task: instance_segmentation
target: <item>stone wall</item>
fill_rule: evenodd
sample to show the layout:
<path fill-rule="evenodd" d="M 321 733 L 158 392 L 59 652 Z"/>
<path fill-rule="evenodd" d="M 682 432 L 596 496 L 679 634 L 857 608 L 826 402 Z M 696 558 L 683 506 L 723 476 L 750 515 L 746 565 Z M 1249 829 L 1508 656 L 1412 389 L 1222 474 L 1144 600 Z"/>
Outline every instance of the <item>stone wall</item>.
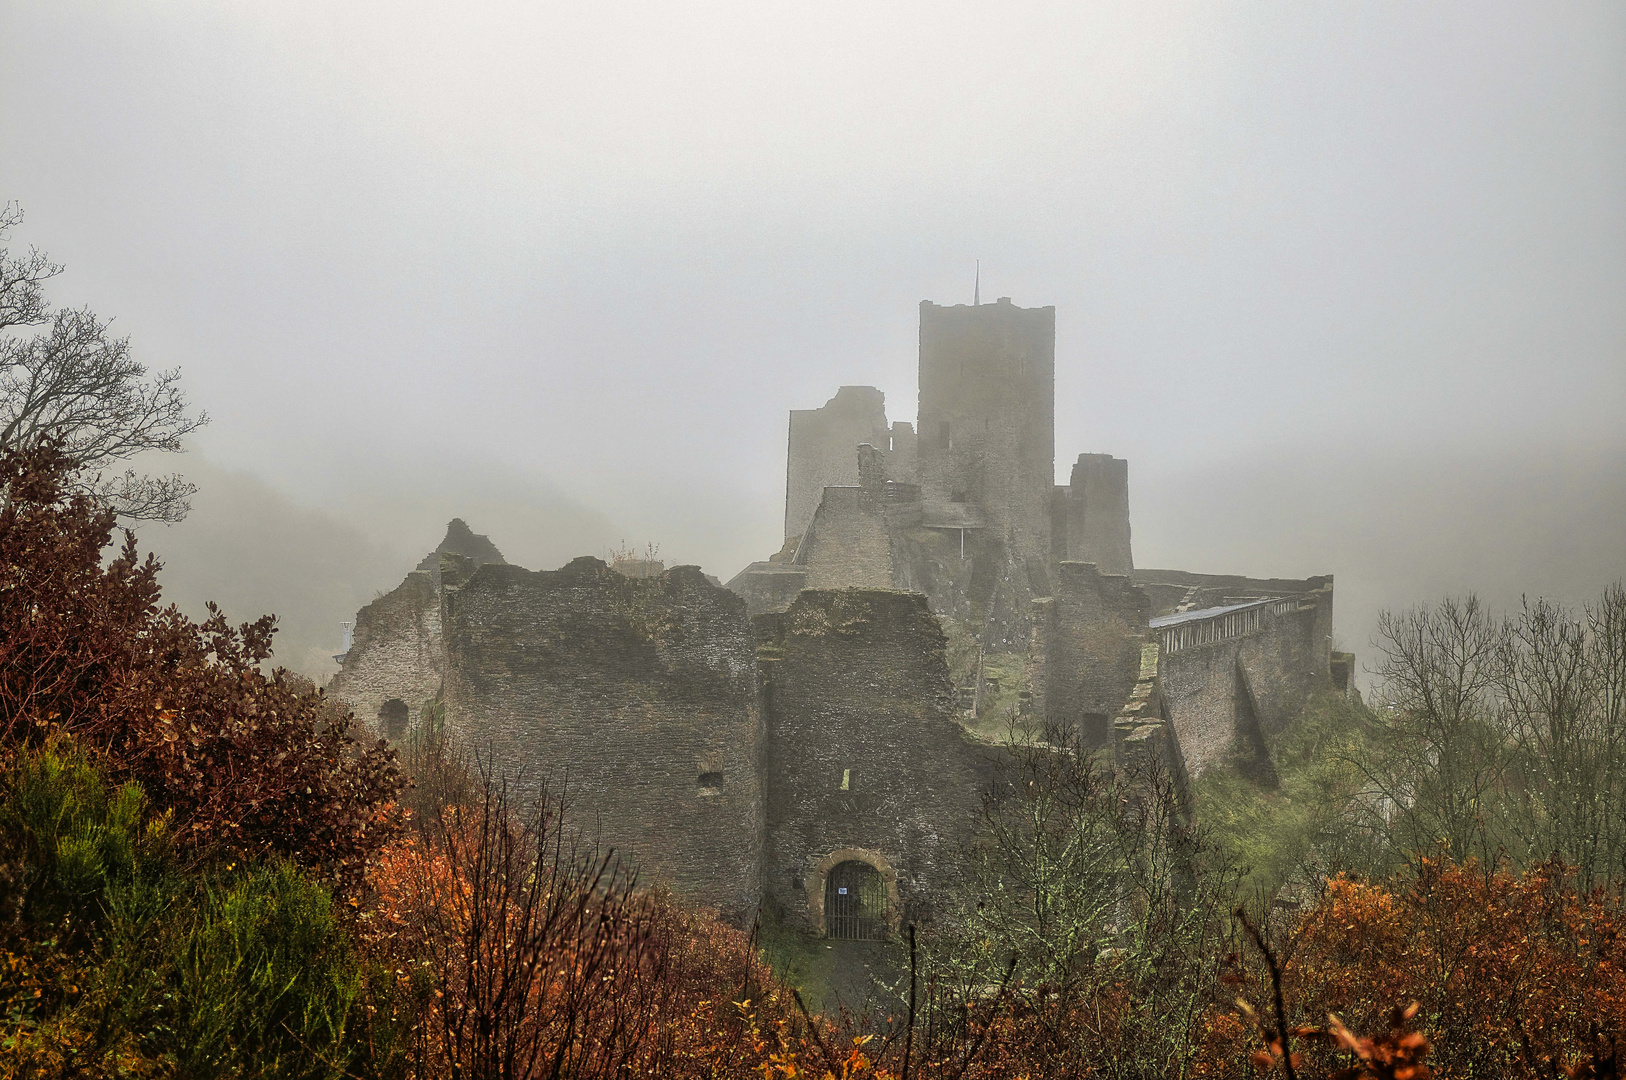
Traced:
<path fill-rule="evenodd" d="M 955 880 L 955 855 L 975 824 L 994 751 L 973 739 L 956 720 L 940 625 L 921 596 L 882 590 L 805 591 L 785 613 L 757 617 L 766 716 L 768 828 L 763 890 L 791 925 L 822 930 L 824 874 L 844 858 L 870 862 L 894 890 L 892 925 L 929 918 Z"/>
<path fill-rule="evenodd" d="M 1102 746 L 1107 743 L 1113 718 L 1117 716 L 1140 677 L 1142 645 L 1148 640 L 1149 601 L 1125 576 L 1104 574 L 1092 563 L 1065 562 L 1057 564 L 1054 596 L 1034 606 L 1036 618 L 1032 652 L 1042 658 L 1041 685 L 1029 689 L 1047 722 L 1075 728 L 1086 745 Z"/>
<path fill-rule="evenodd" d="M 1313 576 L 1305 579 L 1252 578 L 1238 575 L 1208 574 L 1177 570 L 1155 569 L 1130 571 L 1130 579 L 1150 597 L 1154 617 L 1171 614 L 1177 610 L 1199 610 L 1265 598 L 1304 597 L 1325 590 L 1329 597 L 1333 581 L 1332 575 Z"/>
<path fill-rule="evenodd" d="M 1131 776 L 1148 766 L 1154 758 L 1176 783 L 1182 802 L 1189 812 L 1190 806 L 1189 776 L 1178 739 L 1171 722 L 1161 680 L 1161 648 L 1154 640 L 1142 644 L 1138 679 L 1113 722 L 1113 757 L 1115 767 Z"/>
<path fill-rule="evenodd" d="M 1133 567 L 1127 474 L 1128 462 L 1106 454 L 1081 454 L 1073 466 L 1069 486 L 1056 488 L 1052 527 L 1056 559 L 1094 563 L 1106 574 L 1129 574 Z"/>
<path fill-rule="evenodd" d="M 805 569 L 805 587 L 824 589 L 854 587 L 893 589 L 924 594 L 934 612 L 974 626 L 984 646 L 992 651 L 1020 651 L 1029 635 L 1028 605 L 1034 593 L 1031 572 L 1037 567 L 1016 560 L 1001 531 L 980 524 L 962 529 L 927 523 L 919 487 L 885 480 L 886 461 L 873 447 L 858 446 L 859 486 L 827 488 L 815 517 L 797 548 L 794 564 Z M 729 583 L 753 605 L 752 611 L 785 609 L 793 597 L 786 588 L 774 588 L 772 569 L 755 563 L 753 569 Z M 776 609 L 764 605 L 770 599 L 783 599 Z"/>
<path fill-rule="evenodd" d="M 785 610 L 806 585 L 808 573 L 806 566 L 768 560 L 752 563 L 726 583 L 726 587 L 745 599 L 749 616 Z"/>
<path fill-rule="evenodd" d="M 358 611 L 351 645 L 328 690 L 350 707 L 357 717 L 376 728 L 385 703 L 399 700 L 414 714 L 439 693 L 444 674 L 438 574 L 416 569 L 394 590 Z"/>
<path fill-rule="evenodd" d="M 885 415 L 884 394 L 870 386 L 843 386 L 821 409 L 791 410 L 788 432 L 785 537 L 800 537 L 812 519 L 827 486 L 857 485 L 855 450 L 858 445 L 867 443 L 889 452 L 892 434 Z"/>
<path fill-rule="evenodd" d="M 448 725 L 463 744 L 488 755 L 528 791 L 544 780 L 569 796 L 571 819 L 635 861 L 645 879 L 664 879 L 687 897 L 744 919 L 756 901 L 763 832 L 762 741 L 752 634 L 743 599 L 708 581 L 696 567 L 676 567 L 648 579 L 627 579 L 593 558 L 579 558 L 557 572 L 533 572 L 510 566 L 486 566 L 445 596 Z"/>
<path fill-rule="evenodd" d="M 888 477 L 894 481 L 918 485 L 919 481 L 917 452 L 918 440 L 913 423 L 898 420 L 891 426 L 891 452 L 888 462 Z"/>
<path fill-rule="evenodd" d="M 1214 633 L 1211 640 L 1170 648 L 1175 643 L 1167 626 L 1153 630 L 1163 638 L 1161 677 L 1170 714 L 1187 766 L 1194 778 L 1216 763 L 1229 762 L 1262 781 L 1274 778 L 1267 747 L 1301 708 L 1311 693 L 1332 688 L 1330 637 L 1332 597 L 1330 585 L 1304 597 L 1258 605 L 1257 625 L 1232 634 Z M 1197 622 L 1211 621 L 1198 612 L 1191 613 Z"/>
<path fill-rule="evenodd" d="M 423 705 L 439 695 L 445 673 L 445 657 L 441 633 L 441 591 L 443 579 L 454 584 L 470 575 L 479 565 L 504 563 L 502 555 L 486 536 L 473 533 L 462 519 L 452 519 L 440 545 L 427 555 L 397 588 L 358 611 L 351 644 L 328 690 L 351 707 L 357 717 L 376 728 L 385 703 L 401 701 L 414 719 Z"/>
<path fill-rule="evenodd" d="M 798 551 L 797 562 L 807 568 L 806 588 L 854 587 L 891 588 L 893 580 L 891 536 L 885 518 L 883 505 L 873 492 L 855 486 L 826 488 L 823 499 Z"/>

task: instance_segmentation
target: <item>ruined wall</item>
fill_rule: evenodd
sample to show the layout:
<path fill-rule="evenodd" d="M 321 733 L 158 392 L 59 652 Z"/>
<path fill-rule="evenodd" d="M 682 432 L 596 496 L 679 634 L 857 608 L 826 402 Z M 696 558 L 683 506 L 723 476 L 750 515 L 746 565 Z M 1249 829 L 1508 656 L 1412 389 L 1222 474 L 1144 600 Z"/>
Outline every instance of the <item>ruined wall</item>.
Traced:
<path fill-rule="evenodd" d="M 466 584 L 445 593 L 448 725 L 463 743 L 490 753 L 507 774 L 567 784 L 572 819 L 636 861 L 645 879 L 660 878 L 694 901 L 715 906 L 732 918 L 744 918 L 756 901 L 763 832 L 761 738 L 752 634 L 742 599 L 708 581 L 696 567 L 677 567 L 648 579 L 627 579 L 593 558 L 579 558 L 557 572 L 533 572 L 510 566 L 483 566 Z"/>
<path fill-rule="evenodd" d="M 797 549 L 794 563 L 807 568 L 806 587 L 824 589 L 850 587 L 884 588 L 925 594 L 934 613 L 954 618 L 977 628 L 983 646 L 994 651 L 1020 651 L 1028 637 L 1028 606 L 1033 594 L 1031 565 L 1016 561 L 1001 531 L 985 527 L 982 515 L 967 513 L 971 528 L 946 528 L 941 512 L 929 523 L 919 487 L 885 479 L 890 462 L 870 445 L 857 447 L 858 487 L 830 487 Z M 748 593 L 764 592 L 758 583 L 746 582 Z"/>
<path fill-rule="evenodd" d="M 1238 629 L 1226 632 L 1224 615 L 1203 617 L 1203 611 L 1193 612 L 1185 623 L 1153 622 L 1162 644 L 1161 677 L 1170 717 L 1193 778 L 1214 764 L 1227 761 L 1265 781 L 1273 777 L 1268 747 L 1314 691 L 1332 688 L 1330 636 L 1332 598 L 1331 585 L 1308 596 L 1256 605 L 1257 617 L 1244 621 L 1242 610 L 1229 619 Z M 1184 626 L 1184 642 L 1174 632 Z"/>
<path fill-rule="evenodd" d="M 874 492 L 855 486 L 826 488 L 823 499 L 799 549 L 797 562 L 807 568 L 806 588 L 866 587 L 871 588 L 891 588 L 893 580 L 891 538 L 881 502 Z"/>
<path fill-rule="evenodd" d="M 442 640 L 440 599 L 443 578 L 454 584 L 466 578 L 478 565 L 503 563 L 503 556 L 486 536 L 474 533 L 462 519 L 452 519 L 439 546 L 425 557 L 397 588 L 358 611 L 351 644 L 328 690 L 351 707 L 357 717 L 380 731 L 378 721 L 386 702 L 401 701 L 407 709 L 410 723 L 425 703 L 439 694 L 446 670 Z"/>
<path fill-rule="evenodd" d="M 924 526 L 917 523 L 896 530 L 894 546 L 894 588 L 926 594 L 933 612 L 955 619 L 971 627 L 987 650 L 994 652 L 1021 652 L 1026 648 L 1030 632 L 1030 606 L 1037 590 L 1030 585 L 1027 565 L 1017 560 L 1004 540 L 991 530 L 959 530 Z"/>
<path fill-rule="evenodd" d="M 1105 454 L 1080 454 L 1072 469 L 1069 486 L 1056 488 L 1052 527 L 1052 541 L 1057 559 L 1094 563 L 1106 574 L 1128 574 L 1133 568 L 1128 488 L 1128 462 Z"/>
<path fill-rule="evenodd" d="M 807 567 L 798 565 L 771 561 L 759 561 L 749 565 L 726 584 L 726 588 L 745 599 L 748 616 L 781 611 L 788 607 L 807 582 Z"/>
<path fill-rule="evenodd" d="M 385 702 L 400 699 L 412 714 L 439 692 L 444 675 L 439 591 L 435 572 L 415 570 L 394 590 L 358 611 L 351 646 L 329 688 L 330 694 L 348 704 L 358 717 L 376 729 Z"/>
<path fill-rule="evenodd" d="M 981 507 L 1019 559 L 1042 568 L 1050 559 L 1051 502 L 1054 485 L 1054 308 L 1022 309 L 1001 298 L 996 304 L 943 307 L 925 301 L 921 304 L 918 435 L 920 481 L 926 505 L 969 502 Z"/>
<path fill-rule="evenodd" d="M 914 425 L 908 422 L 898 421 L 891 425 L 891 453 L 888 463 L 888 477 L 896 482 L 919 485 L 918 462 L 918 441 Z"/>
<path fill-rule="evenodd" d="M 899 508 L 905 517 L 918 511 L 918 488 L 888 481 L 886 455 L 869 443 L 855 447 L 855 464 L 859 482 L 856 486 L 826 487 L 821 501 L 795 552 L 794 564 L 806 569 L 805 588 L 861 587 L 886 589 L 894 587 L 896 538 Z"/>
<path fill-rule="evenodd" d="M 1182 802 L 1190 809 L 1189 775 L 1178 737 L 1172 724 L 1161 680 L 1161 647 L 1155 640 L 1142 644 L 1138 679 L 1113 722 L 1113 758 L 1115 768 L 1132 777 L 1155 759 L 1176 783 Z"/>
<path fill-rule="evenodd" d="M 844 386 L 822 408 L 790 412 L 787 458 L 785 537 L 800 537 L 812 519 L 827 486 L 858 484 L 854 449 L 864 442 L 889 452 L 892 434 L 885 415 L 884 394 L 872 386 Z"/>
<path fill-rule="evenodd" d="M 1113 717 L 1117 716 L 1140 676 L 1142 647 L 1147 639 L 1148 600 L 1125 576 L 1104 574 L 1090 563 L 1065 562 L 1057 564 L 1054 595 L 1045 603 L 1035 605 L 1038 618 L 1034 647 L 1043 657 L 1043 686 L 1035 688 L 1047 722 L 1074 727 L 1087 745 L 1106 745 Z"/>
<path fill-rule="evenodd" d="M 992 753 L 972 739 L 956 720 L 940 625 L 921 596 L 880 590 L 805 591 L 785 613 L 758 617 L 767 733 L 768 838 L 763 889 L 792 925 L 821 930 L 824 874 L 841 858 L 857 858 L 875 865 L 895 890 L 893 925 L 928 919 L 954 881 L 955 852 L 975 823 Z"/>

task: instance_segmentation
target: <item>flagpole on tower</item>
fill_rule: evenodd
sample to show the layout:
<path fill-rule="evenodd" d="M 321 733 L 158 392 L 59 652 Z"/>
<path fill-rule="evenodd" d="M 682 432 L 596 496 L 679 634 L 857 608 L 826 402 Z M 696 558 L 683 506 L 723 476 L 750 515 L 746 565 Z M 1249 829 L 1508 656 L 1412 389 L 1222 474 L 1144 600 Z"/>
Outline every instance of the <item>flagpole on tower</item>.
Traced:
<path fill-rule="evenodd" d="M 980 306 L 980 260 L 977 260 L 976 267 L 976 275 L 974 289 L 974 306 Z"/>

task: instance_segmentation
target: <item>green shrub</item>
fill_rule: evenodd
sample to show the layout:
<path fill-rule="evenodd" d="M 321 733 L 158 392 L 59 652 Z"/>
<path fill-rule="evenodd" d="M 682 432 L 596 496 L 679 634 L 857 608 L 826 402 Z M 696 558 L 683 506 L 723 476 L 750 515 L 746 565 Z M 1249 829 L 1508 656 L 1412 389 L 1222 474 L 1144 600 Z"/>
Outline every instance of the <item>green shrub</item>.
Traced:
<path fill-rule="evenodd" d="M 361 1013 L 365 966 L 340 922 L 330 893 L 293 862 L 189 864 L 180 858 L 195 851 L 170 844 L 164 817 L 154 816 L 137 784 L 112 785 L 93 759 L 63 739 L 13 753 L 0 792 L 0 823 L 5 829 L 6 947 L 0 953 L 0 1074 L 75 1072 L 85 1075 L 334 1078 L 369 1067 L 360 1042 L 349 1036 L 351 1019 Z M 400 1033 L 384 1032 L 386 1042 L 397 1046 Z"/>

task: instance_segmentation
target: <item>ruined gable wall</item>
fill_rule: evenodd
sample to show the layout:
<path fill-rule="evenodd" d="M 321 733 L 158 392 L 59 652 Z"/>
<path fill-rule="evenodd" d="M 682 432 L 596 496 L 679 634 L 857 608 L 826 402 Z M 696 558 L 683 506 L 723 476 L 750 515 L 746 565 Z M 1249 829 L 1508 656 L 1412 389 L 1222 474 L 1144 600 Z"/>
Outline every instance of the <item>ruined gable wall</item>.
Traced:
<path fill-rule="evenodd" d="M 756 900 L 762 838 L 761 736 L 752 634 L 741 598 L 709 582 L 696 567 L 676 567 L 654 578 L 629 580 L 595 559 L 582 558 L 555 572 L 533 572 L 510 566 L 483 566 L 464 586 L 445 592 L 448 726 L 463 744 L 486 753 L 509 775 L 567 785 L 571 819 L 636 861 L 645 880 L 664 879 L 692 901 L 716 906 L 732 918 L 745 918 Z"/>
<path fill-rule="evenodd" d="M 1009 546 L 990 529 L 969 529 L 962 540 L 959 530 L 923 527 L 918 487 L 887 482 L 877 488 L 830 488 L 799 549 L 796 565 L 807 572 L 800 585 L 810 588 L 883 588 L 925 594 L 932 611 L 979 628 L 984 646 L 993 651 L 1021 651 L 1029 638 L 1028 606 L 1034 594 L 1026 566 L 1013 558 Z M 744 574 L 729 584 L 752 604 L 752 614 L 785 609 L 794 595 L 791 582 L 770 597 L 766 571 Z M 765 601 L 770 598 L 783 601 L 771 608 Z"/>
<path fill-rule="evenodd" d="M 466 580 L 480 564 L 504 562 L 503 556 L 487 536 L 474 533 L 462 519 L 452 519 L 438 548 L 427 554 L 394 591 L 378 598 L 358 612 L 351 643 L 329 688 L 333 695 L 350 706 L 358 718 L 379 729 L 380 710 L 386 702 L 398 698 L 405 706 L 412 723 L 425 703 L 439 696 L 445 672 L 441 614 L 441 587 Z"/>
<path fill-rule="evenodd" d="M 414 715 L 424 703 L 438 695 L 444 675 L 438 572 L 412 571 L 396 589 L 359 610 L 350 648 L 330 687 L 330 694 L 349 705 L 358 718 L 376 727 L 380 711 L 386 701 L 400 698 Z"/>
<path fill-rule="evenodd" d="M 784 614 L 758 617 L 767 719 L 768 840 L 763 887 L 791 924 L 817 930 L 822 910 L 822 866 L 843 851 L 874 852 L 894 874 L 901 910 L 894 910 L 895 924 L 928 917 L 953 883 L 956 847 L 970 836 L 989 775 L 990 752 L 974 741 L 956 721 L 941 628 L 922 596 L 890 591 L 853 589 L 804 592 Z M 850 791 L 840 790 L 844 771 L 850 771 Z"/>
<path fill-rule="evenodd" d="M 882 391 L 869 386 L 844 386 L 820 409 L 790 411 L 787 458 L 785 537 L 800 537 L 808 527 L 827 487 L 858 484 L 855 454 L 857 445 L 868 443 L 883 451 L 890 451 L 891 432 L 887 422 Z"/>
<path fill-rule="evenodd" d="M 805 588 L 867 587 L 872 588 L 890 588 L 893 583 L 891 536 L 880 501 L 860 487 L 826 487 L 823 499 L 798 551 L 797 563 L 807 568 Z"/>
<path fill-rule="evenodd" d="M 1073 466 L 1069 486 L 1057 488 L 1053 519 L 1053 541 L 1057 559 L 1095 563 L 1105 574 L 1129 574 L 1133 567 L 1127 474 L 1128 462 L 1105 454 L 1081 454 Z"/>
<path fill-rule="evenodd" d="M 1103 745 L 1107 740 L 1111 719 L 1117 715 L 1141 674 L 1141 648 L 1146 639 L 1150 604 L 1125 576 L 1103 574 L 1093 563 L 1063 562 L 1056 566 L 1056 588 L 1050 604 L 1044 606 L 1041 628 L 1045 670 L 1041 695 L 1046 720 L 1076 728 L 1087 745 Z"/>
<path fill-rule="evenodd" d="M 783 611 L 806 585 L 808 571 L 805 566 L 767 561 L 751 563 L 724 586 L 746 601 L 748 615 L 752 616 L 765 613 Z"/>

